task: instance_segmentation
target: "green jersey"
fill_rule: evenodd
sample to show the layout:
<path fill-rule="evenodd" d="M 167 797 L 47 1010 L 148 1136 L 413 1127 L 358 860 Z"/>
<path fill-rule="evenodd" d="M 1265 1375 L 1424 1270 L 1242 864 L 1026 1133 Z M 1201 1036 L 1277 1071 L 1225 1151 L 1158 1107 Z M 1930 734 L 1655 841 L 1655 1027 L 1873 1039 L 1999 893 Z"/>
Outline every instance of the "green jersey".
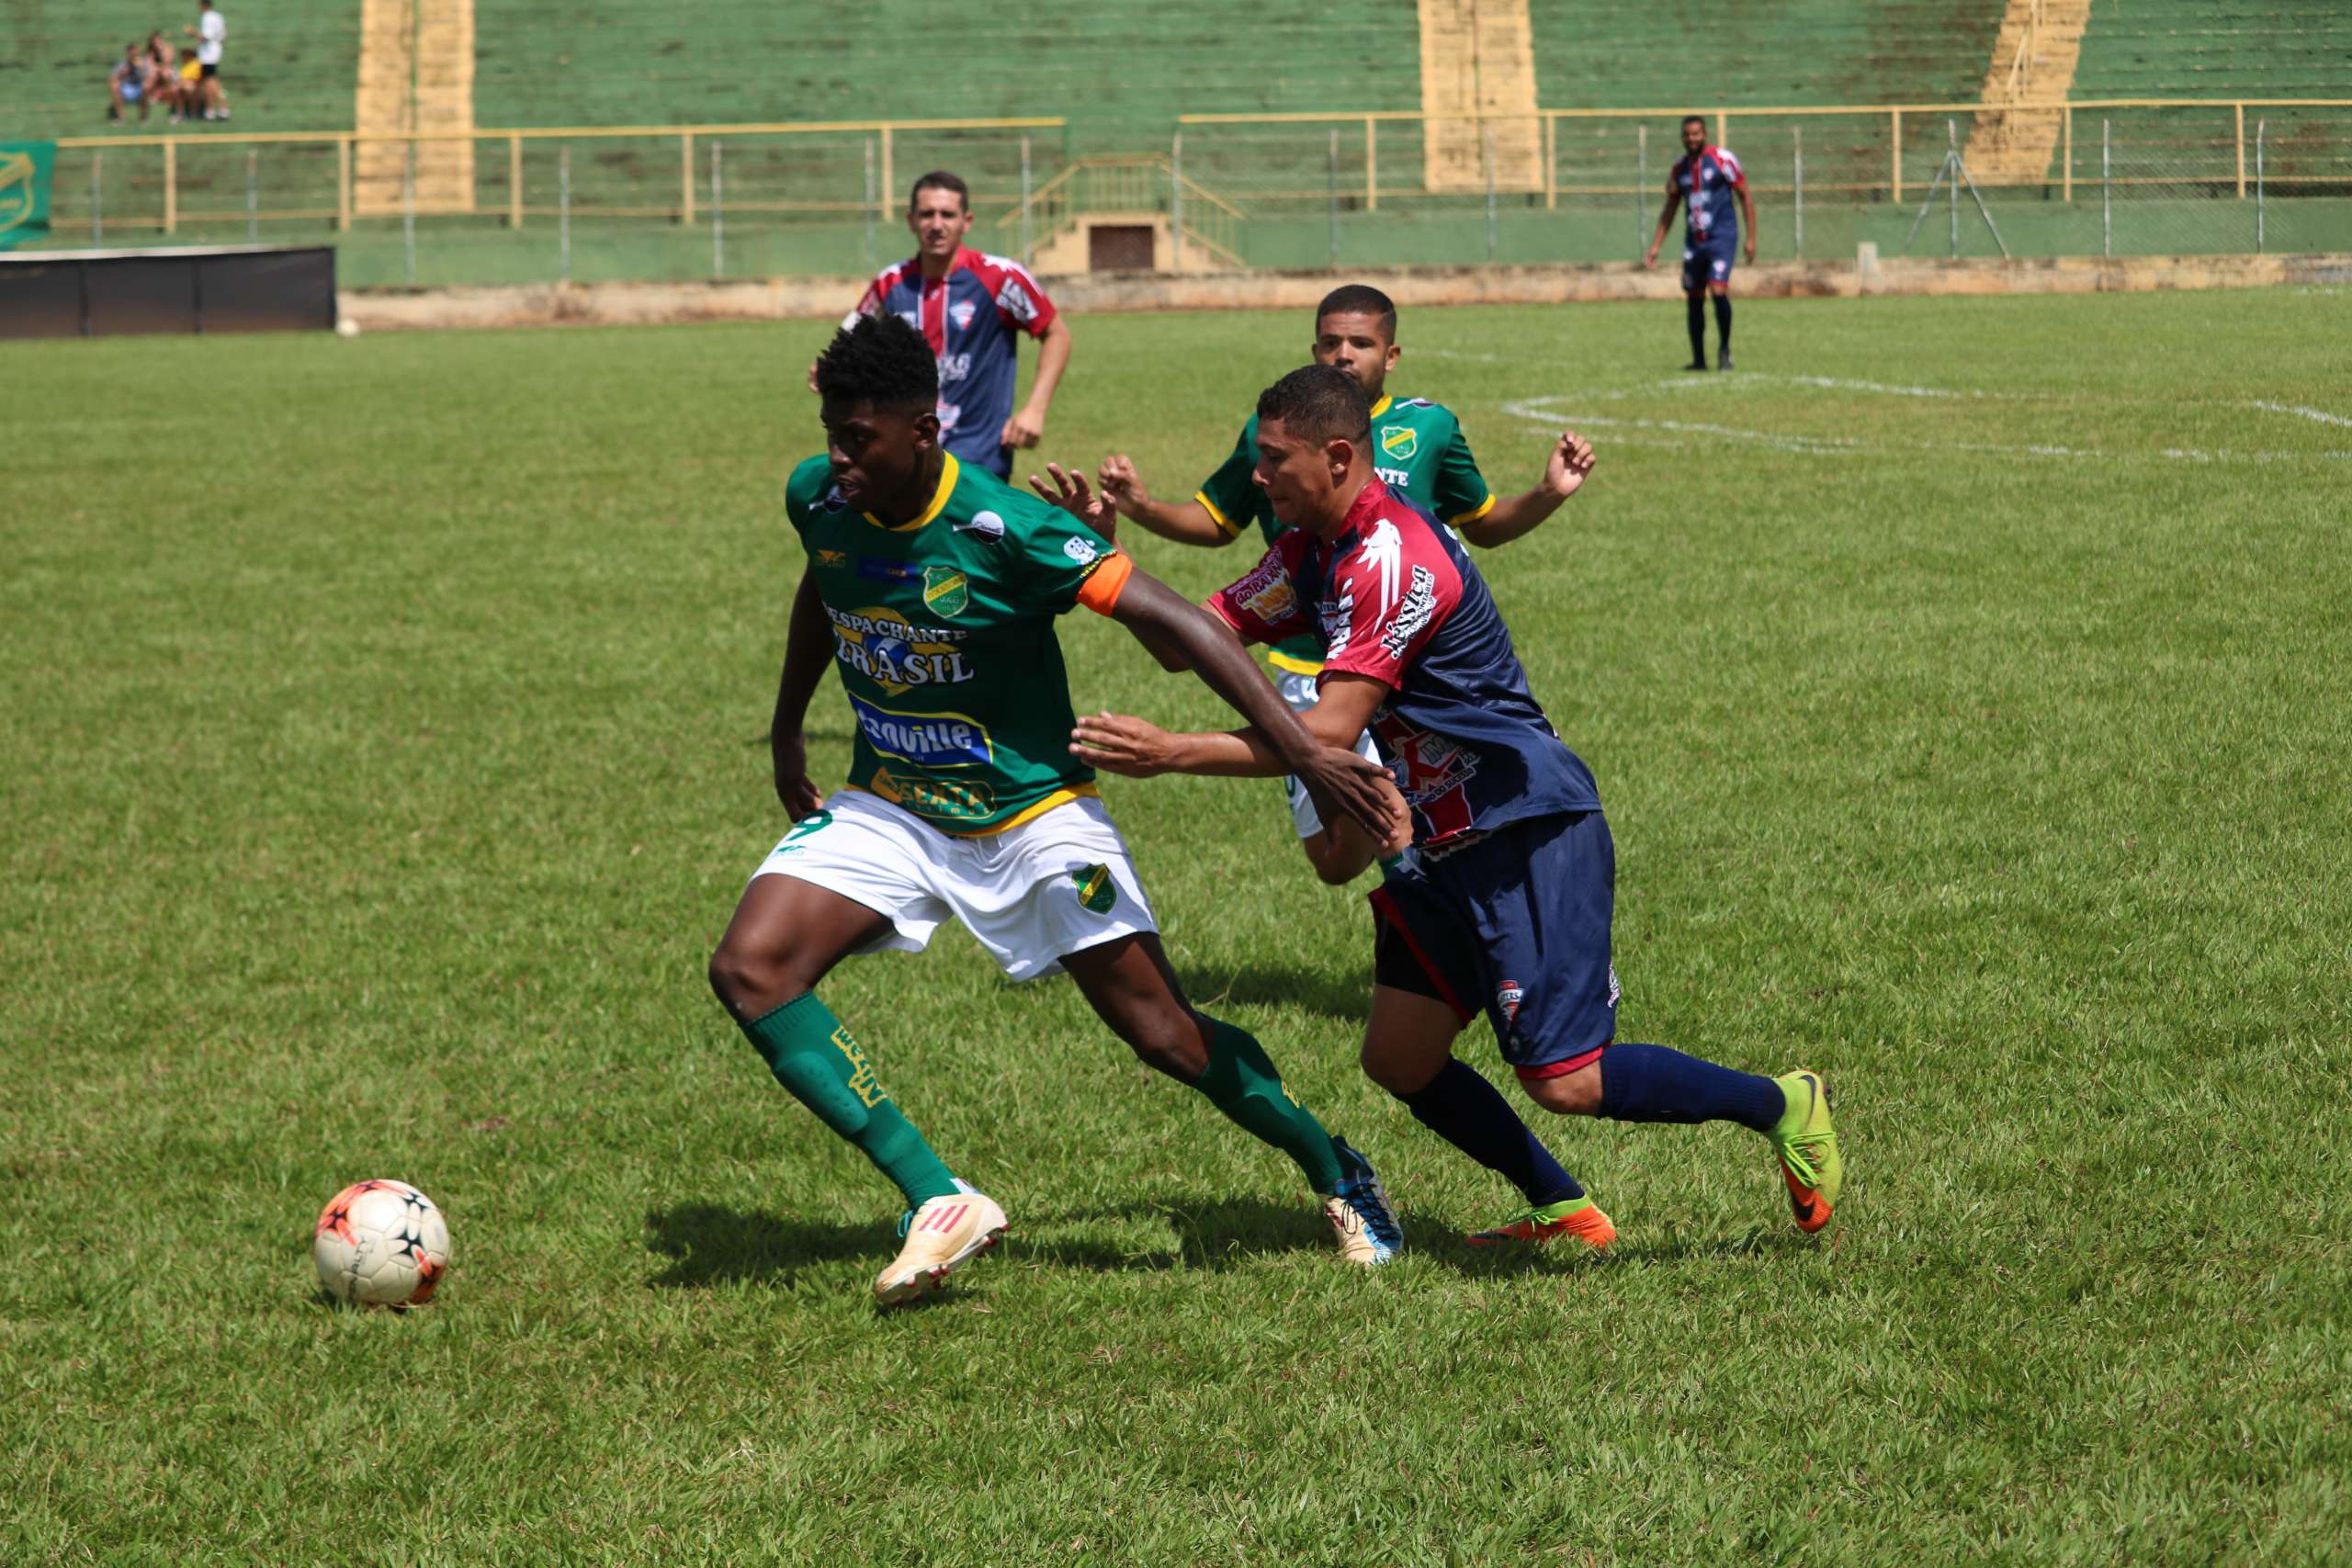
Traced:
<path fill-rule="evenodd" d="M 1095 789 L 1092 772 L 1068 754 L 1074 720 L 1053 619 L 1081 602 L 1107 615 L 1132 566 L 1114 547 L 1070 514 L 948 455 L 934 498 L 921 517 L 901 526 L 884 524 L 845 503 L 821 456 L 802 463 L 787 481 L 786 513 L 804 544 L 834 639 L 838 671 L 857 726 L 850 784 L 891 802 L 944 831 L 966 836 L 999 832 Z"/>
<path fill-rule="evenodd" d="M 1375 472 L 1385 482 L 1453 526 L 1482 517 L 1497 501 L 1477 468 L 1455 415 L 1442 405 L 1419 399 L 1394 399 L 1385 395 L 1370 410 Z M 1243 428 L 1233 452 L 1195 494 L 1217 525 L 1232 537 L 1255 522 L 1268 546 L 1285 529 L 1268 507 L 1265 491 L 1254 483 L 1257 420 L 1254 412 Z M 1311 635 L 1275 643 L 1268 656 L 1279 668 L 1306 674 L 1320 672 L 1325 648 Z"/>

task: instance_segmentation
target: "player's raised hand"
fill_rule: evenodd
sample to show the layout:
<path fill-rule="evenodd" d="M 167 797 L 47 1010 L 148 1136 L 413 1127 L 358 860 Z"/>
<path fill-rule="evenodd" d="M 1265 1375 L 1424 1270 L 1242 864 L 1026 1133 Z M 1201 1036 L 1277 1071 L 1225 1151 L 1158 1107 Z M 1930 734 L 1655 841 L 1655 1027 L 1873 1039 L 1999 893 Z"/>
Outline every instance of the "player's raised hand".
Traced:
<path fill-rule="evenodd" d="M 791 821 L 797 822 L 821 808 L 822 794 L 808 776 L 804 737 L 797 729 L 771 735 L 776 792 Z"/>
<path fill-rule="evenodd" d="M 1576 494 L 1598 460 L 1591 444 L 1573 431 L 1564 431 L 1548 457 L 1544 480 L 1546 488 L 1564 499 Z"/>
<path fill-rule="evenodd" d="M 1040 497 L 1070 513 L 1105 539 L 1114 541 L 1118 512 L 1107 494 L 1096 495 L 1081 470 L 1066 470 L 1051 461 L 1046 466 L 1053 488 L 1034 473 L 1029 478 L 1030 486 Z"/>
<path fill-rule="evenodd" d="M 1105 457 L 1098 471 L 1097 479 L 1102 492 L 1124 516 L 1135 517 L 1149 502 L 1149 495 L 1132 460 L 1125 454 L 1114 454 Z"/>
<path fill-rule="evenodd" d="M 1148 778 L 1169 771 L 1176 757 L 1173 737 L 1158 727 L 1137 717 L 1103 712 L 1078 717 L 1069 751 L 1089 765 L 1124 776 Z"/>

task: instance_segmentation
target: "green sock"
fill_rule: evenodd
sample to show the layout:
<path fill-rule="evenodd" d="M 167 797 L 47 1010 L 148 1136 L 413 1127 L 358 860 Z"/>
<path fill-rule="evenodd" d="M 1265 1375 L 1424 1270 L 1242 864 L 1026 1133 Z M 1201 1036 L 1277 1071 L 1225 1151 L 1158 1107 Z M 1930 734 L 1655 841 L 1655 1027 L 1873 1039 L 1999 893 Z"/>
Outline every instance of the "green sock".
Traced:
<path fill-rule="evenodd" d="M 959 1190 L 950 1172 L 881 1088 L 863 1051 L 845 1028 L 813 993 L 806 993 L 742 1027 L 782 1086 L 842 1137 L 856 1146 L 905 1193 L 909 1207 Z"/>
<path fill-rule="evenodd" d="M 1289 1094 L 1272 1063 L 1254 1037 L 1242 1030 L 1203 1015 L 1208 1029 L 1209 1064 L 1195 1088 L 1204 1094 L 1224 1114 L 1264 1142 L 1282 1150 L 1295 1161 L 1316 1192 L 1328 1197 L 1336 1192 L 1342 1173 L 1331 1137 L 1316 1118 Z"/>

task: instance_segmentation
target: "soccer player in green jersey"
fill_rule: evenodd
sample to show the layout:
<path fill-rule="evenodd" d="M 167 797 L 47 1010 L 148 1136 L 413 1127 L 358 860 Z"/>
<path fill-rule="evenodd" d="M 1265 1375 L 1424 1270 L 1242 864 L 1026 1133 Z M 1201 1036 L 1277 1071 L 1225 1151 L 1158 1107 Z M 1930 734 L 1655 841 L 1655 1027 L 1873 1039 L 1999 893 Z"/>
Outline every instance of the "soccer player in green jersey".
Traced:
<path fill-rule="evenodd" d="M 1456 416 L 1439 403 L 1389 394 L 1385 384 L 1403 353 L 1396 339 L 1396 310 L 1387 295 L 1368 286 L 1351 284 L 1329 292 L 1317 306 L 1312 359 L 1351 374 L 1372 401 L 1374 470 L 1384 483 L 1428 509 L 1476 547 L 1495 547 L 1533 531 L 1575 492 L 1573 435 L 1564 431 L 1548 456 L 1543 480 L 1524 493 L 1498 497 L 1478 469 Z M 1229 546 L 1254 524 L 1268 547 L 1285 529 L 1251 476 L 1258 458 L 1254 413 L 1244 425 L 1230 455 L 1187 502 L 1153 501 L 1128 456 L 1114 454 L 1100 468 L 1098 481 L 1121 513 L 1162 537 L 1207 547 Z M 1296 834 L 1317 875 L 1329 885 L 1346 885 L 1364 871 L 1377 852 L 1370 838 L 1345 823 L 1328 824 L 1295 778 L 1286 782 Z M 1295 710 L 1314 707 L 1324 649 L 1311 635 L 1278 642 L 1267 650 L 1276 687 Z M 1358 741 L 1361 755 L 1375 755 L 1369 736 Z"/>
<path fill-rule="evenodd" d="M 784 1087 L 902 1190 L 904 1247 L 874 1285 L 884 1305 L 915 1298 L 1001 1238 L 1008 1222 L 995 1201 L 955 1178 L 882 1087 L 870 1056 L 813 992 L 832 966 L 853 953 L 922 950 L 945 919 L 957 918 L 1016 981 L 1067 970 L 1104 1022 L 1148 1065 L 1200 1090 L 1221 1111 L 1299 1165 L 1351 1261 L 1375 1265 L 1395 1255 L 1399 1231 L 1371 1165 L 1293 1099 L 1258 1041 L 1192 1008 L 1174 979 L 1125 843 L 1068 741 L 1074 721 L 1053 618 L 1080 604 L 1123 624 L 1170 669 L 1188 668 L 1268 736 L 1323 808 L 1401 842 L 1402 802 L 1378 765 L 1313 739 L 1224 626 L 1133 565 L 1088 519 L 1014 490 L 941 446 L 935 357 L 919 333 L 894 315 L 865 316 L 835 336 L 816 367 L 828 451 L 794 469 L 786 509 L 808 557 L 791 615 L 772 732 L 775 788 L 794 826 L 756 871 L 709 965 L 713 988 Z M 827 667 L 837 669 L 856 728 L 850 784 L 825 796 L 808 776 L 802 724 Z"/>

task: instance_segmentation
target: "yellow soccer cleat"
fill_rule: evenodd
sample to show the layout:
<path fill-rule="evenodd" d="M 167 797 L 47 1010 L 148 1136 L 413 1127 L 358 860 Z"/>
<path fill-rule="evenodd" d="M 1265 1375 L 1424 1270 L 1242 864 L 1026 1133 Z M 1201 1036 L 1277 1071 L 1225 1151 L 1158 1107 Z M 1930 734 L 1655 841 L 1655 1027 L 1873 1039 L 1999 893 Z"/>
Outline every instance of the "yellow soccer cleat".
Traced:
<path fill-rule="evenodd" d="M 1831 1121 L 1829 1090 L 1815 1072 L 1801 1069 L 1775 1079 L 1784 1091 L 1787 1108 L 1781 1121 L 1767 1135 L 1774 1147 L 1790 1198 L 1792 1214 L 1799 1229 L 1810 1235 L 1827 1225 L 1842 1190 L 1842 1158 Z"/>
<path fill-rule="evenodd" d="M 903 1243 L 899 1255 L 876 1278 L 874 1288 L 878 1304 L 888 1306 L 911 1302 L 930 1292 L 957 1267 L 994 1247 L 1006 1232 L 1008 1221 L 998 1203 L 976 1191 L 963 1191 L 931 1199 L 901 1218 Z"/>

